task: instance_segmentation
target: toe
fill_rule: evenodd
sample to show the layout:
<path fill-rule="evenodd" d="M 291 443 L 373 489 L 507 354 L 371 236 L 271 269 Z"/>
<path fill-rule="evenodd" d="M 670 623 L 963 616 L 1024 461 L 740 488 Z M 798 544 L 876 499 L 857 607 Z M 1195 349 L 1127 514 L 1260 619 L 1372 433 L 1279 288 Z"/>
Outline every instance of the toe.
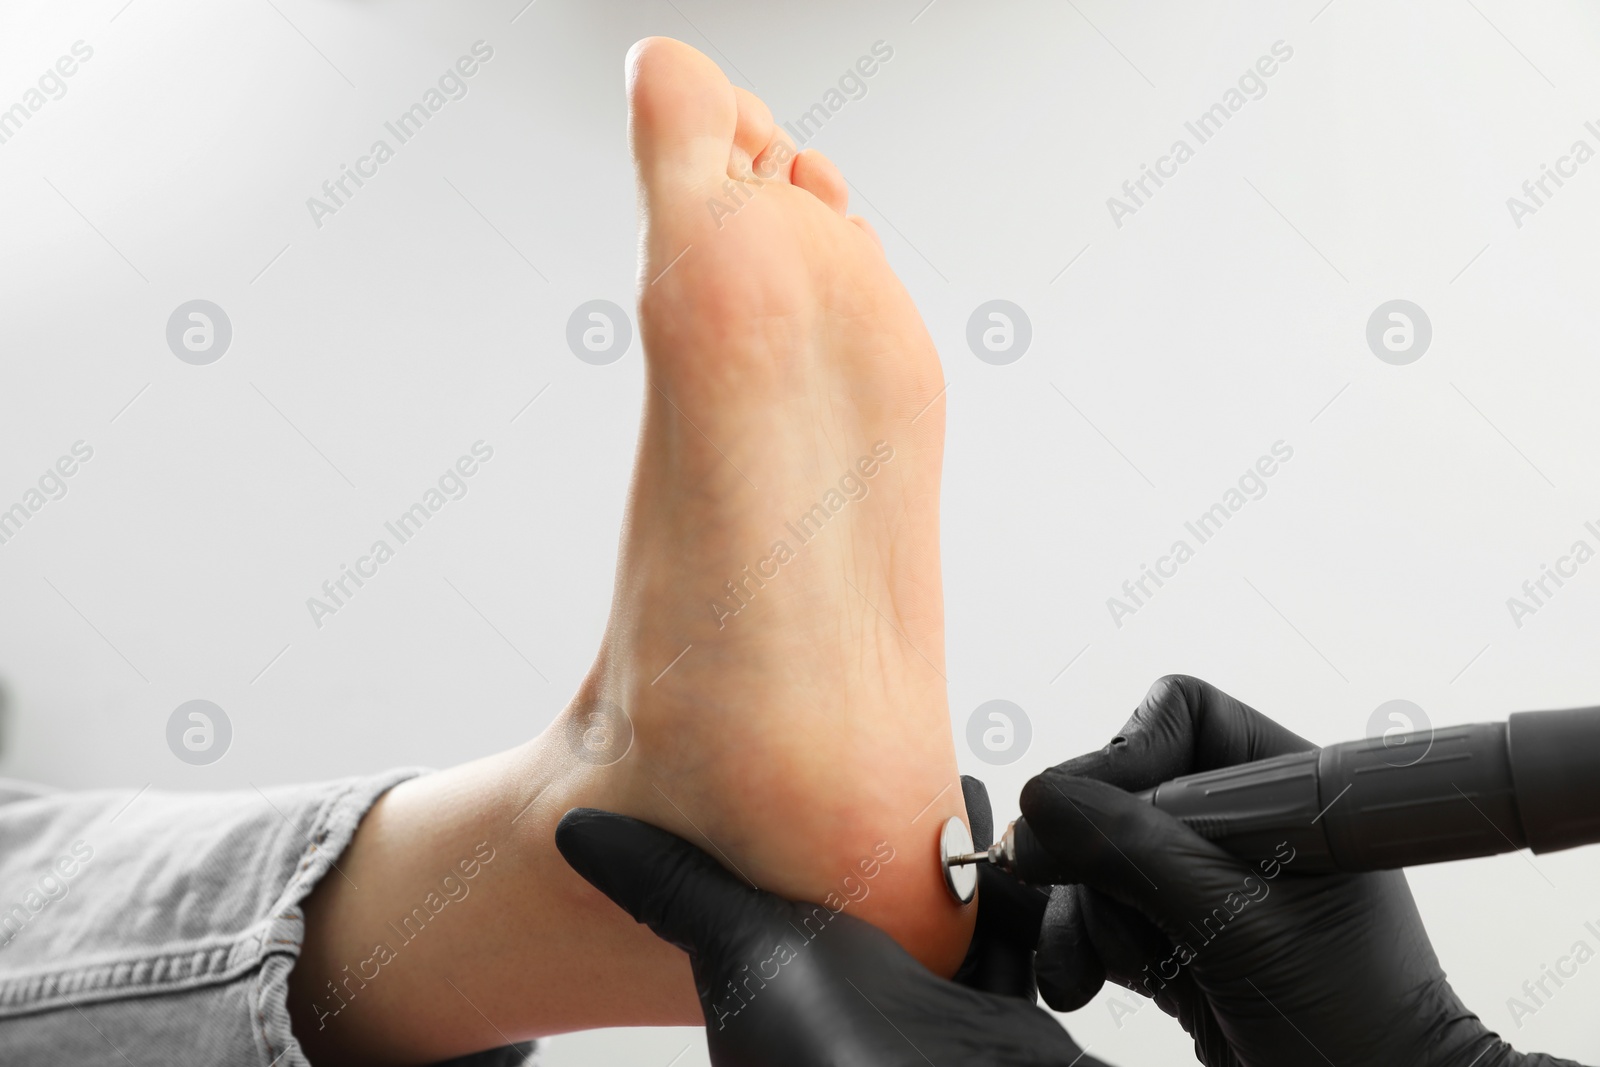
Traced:
<path fill-rule="evenodd" d="M 774 130 L 774 136 L 756 158 L 753 165 L 754 172 L 761 181 L 774 181 L 788 184 L 791 180 L 791 171 L 797 152 L 786 134 Z"/>
<path fill-rule="evenodd" d="M 754 162 L 772 142 L 775 124 L 770 110 L 760 98 L 740 87 L 734 87 L 737 106 L 737 120 L 732 151 L 728 164 L 727 173 L 730 178 L 743 179 L 749 176 Z"/>
<path fill-rule="evenodd" d="M 652 191 L 668 184 L 696 185 L 712 179 L 722 180 L 727 170 L 741 109 L 731 83 L 712 60 L 688 45 L 669 38 L 655 37 L 642 40 L 630 49 L 626 62 L 630 111 L 630 138 L 641 177 Z"/>
<path fill-rule="evenodd" d="M 874 243 L 881 253 L 884 249 L 881 238 L 871 224 L 860 215 L 849 215 L 848 220 L 862 230 Z"/>
<path fill-rule="evenodd" d="M 827 157 L 815 150 L 807 149 L 795 158 L 791 174 L 793 183 L 811 193 L 841 216 L 845 215 L 848 199 L 848 190 L 841 172 Z"/>

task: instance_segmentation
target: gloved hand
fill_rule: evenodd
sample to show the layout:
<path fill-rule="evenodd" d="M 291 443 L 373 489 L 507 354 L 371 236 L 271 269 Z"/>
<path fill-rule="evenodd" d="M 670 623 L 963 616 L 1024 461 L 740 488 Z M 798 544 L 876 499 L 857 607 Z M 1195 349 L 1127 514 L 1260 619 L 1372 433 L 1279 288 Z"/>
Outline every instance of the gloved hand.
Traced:
<path fill-rule="evenodd" d="M 576 871 L 660 937 L 688 951 L 706 1022 L 711 1061 L 717 1067 L 958 1067 L 1021 1067 L 1104 1067 L 1084 1057 L 1062 1028 L 1030 1000 L 987 993 L 936 977 L 872 924 L 818 905 L 795 903 L 749 887 L 694 845 L 639 820 L 591 809 L 574 809 L 565 815 L 556 829 L 556 846 Z"/>
<path fill-rule="evenodd" d="M 1179 776 L 1316 747 L 1241 703 L 1193 677 L 1169 677 L 1158 681 L 1117 737 L 1106 748 L 1047 770 L 1025 786 L 1020 807 L 1036 837 L 1081 884 L 1053 892 L 1040 940 L 1037 973 L 1045 1001 L 1058 1010 L 1075 1010 L 1096 994 L 1105 978 L 1150 996 L 1192 1036 L 1199 1059 L 1212 1067 L 1331 1064 L 1503 1067 L 1513 1064 L 1571 1064 L 1542 1056 L 1521 1056 L 1488 1030 L 1455 996 L 1436 958 L 1402 872 L 1296 877 L 1293 859 L 1244 864 L 1133 793 Z"/>
<path fill-rule="evenodd" d="M 973 937 L 966 957 L 953 979 L 957 982 L 985 992 L 1017 996 L 1034 1005 L 1038 998 L 1034 969 L 1034 956 L 1049 899 L 1049 889 L 1025 885 L 991 865 L 979 864 L 976 869 L 978 875 L 977 914 Z M 986 787 L 977 777 L 961 776 L 970 833 L 976 850 L 985 850 L 994 843 L 993 815 Z M 1079 1067 L 1092 1067 L 1094 1061 L 1087 1060 Z"/>

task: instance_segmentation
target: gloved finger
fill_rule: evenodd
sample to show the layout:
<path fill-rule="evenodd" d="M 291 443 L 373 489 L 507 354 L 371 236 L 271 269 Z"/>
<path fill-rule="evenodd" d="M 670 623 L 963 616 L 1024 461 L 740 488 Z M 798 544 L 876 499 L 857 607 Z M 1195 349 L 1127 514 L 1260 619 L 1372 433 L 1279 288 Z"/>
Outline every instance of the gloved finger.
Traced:
<path fill-rule="evenodd" d="M 750 924 L 739 920 L 782 907 L 777 899 L 743 884 L 700 848 L 668 832 L 628 816 L 592 809 L 570 809 L 559 822 L 554 837 L 558 849 L 572 868 L 634 918 L 663 939 L 694 954 L 726 945 Z"/>
<path fill-rule="evenodd" d="M 1174 952 L 1171 940 L 1137 910 L 1084 886 L 1068 886 L 1055 889 L 1041 938 L 1037 967 L 1040 991 L 1047 1005 L 1058 1011 L 1075 1011 L 1087 1005 L 1099 992 L 1106 978 L 1154 1002 L 1161 1011 L 1177 1020 L 1192 1037 L 1201 1063 L 1234 1063 L 1228 1044 L 1209 1002 L 1187 969 L 1173 966 Z M 1131 1002 L 1120 996 L 1107 1003 L 1118 1026 L 1126 1015 L 1137 1014 L 1143 1001 Z M 1085 960 L 1094 960 L 1095 968 L 1084 965 Z"/>
<path fill-rule="evenodd" d="M 1146 790 L 1174 777 L 1316 748 L 1312 744 L 1257 711 L 1200 679 L 1172 674 L 1158 680 L 1115 738 L 1105 748 L 1065 762 L 1057 768 L 1070 774 L 1102 780 L 1132 792 Z"/>
<path fill-rule="evenodd" d="M 1051 769 L 1029 781 L 1021 794 L 1021 807 L 1028 824 L 1040 844 L 1050 852 L 1064 882 L 1082 883 L 1136 907 L 1176 941 L 1193 935 L 1184 932 L 1201 929 L 1208 921 L 1214 925 L 1243 907 L 1234 903 L 1264 896 L 1268 887 L 1247 867 L 1167 813 L 1114 786 Z M 1212 915 L 1217 908 L 1226 909 L 1219 918 Z"/>
<path fill-rule="evenodd" d="M 988 864 L 979 864 L 978 868 L 980 905 L 974 941 L 1004 941 L 1031 952 L 1037 940 L 1048 895 L 1045 889 L 1025 885 Z M 976 850 L 988 849 L 994 841 L 992 812 L 985 783 L 972 776 L 962 775 L 962 783 L 971 832 Z"/>
<path fill-rule="evenodd" d="M 978 865 L 979 889 L 978 928 L 987 939 L 1003 941 L 1031 952 L 1037 941 L 1049 899 L 1048 888 L 1025 885 L 1000 869 L 986 863 Z"/>
<path fill-rule="evenodd" d="M 988 849 L 993 843 L 994 834 L 992 810 L 986 786 L 980 779 L 969 775 L 962 775 L 961 780 L 969 828 L 976 850 Z"/>
<path fill-rule="evenodd" d="M 1079 893 L 1082 886 L 1053 886 L 1041 924 L 1034 961 L 1034 967 L 1038 989 L 1046 1004 L 1055 1010 L 1065 1012 L 1076 1011 L 1090 1002 L 1101 990 L 1107 977 L 1107 969 L 1090 937 Z"/>
<path fill-rule="evenodd" d="M 1047 897 L 1036 888 L 1025 886 L 985 863 L 978 868 L 978 911 L 974 933 L 966 957 L 954 976 L 956 983 L 986 992 L 1019 997 L 1031 1002 L 1037 998 L 1031 962 Z M 963 775 L 962 784 L 969 825 L 977 849 L 987 849 L 993 842 L 993 818 L 986 786 L 979 778 Z"/>
<path fill-rule="evenodd" d="M 1078 922 L 1111 981 L 1153 1001 L 1160 1010 L 1177 1021 L 1193 1038 L 1200 1063 L 1236 1063 L 1210 1002 L 1187 967 L 1178 964 L 1181 954 L 1174 948 L 1172 940 L 1138 910 L 1085 886 L 1074 887 Z M 1137 1011 L 1124 1005 L 1111 1007 L 1114 1016 L 1120 1011 Z"/>
<path fill-rule="evenodd" d="M 1034 955 L 1048 897 L 1045 890 L 1023 884 L 987 863 L 978 865 L 978 912 L 973 936 L 965 960 L 952 978 L 959 984 L 988 993 L 1017 997 L 1033 1004 L 1038 997 L 1033 968 Z M 976 849 L 986 849 L 993 843 L 994 827 L 986 786 L 977 777 L 961 776 L 970 828 Z"/>
<path fill-rule="evenodd" d="M 956 983 L 985 992 L 1021 998 L 1032 1004 L 1037 998 L 1034 970 L 1034 954 L 1048 897 L 1037 888 L 1023 885 L 997 868 L 984 864 L 979 869 L 978 915 L 973 937 L 966 957 L 954 977 Z"/>
<path fill-rule="evenodd" d="M 1195 1037 L 1216 1026 L 1208 1001 L 1187 970 L 1174 965 L 1176 954 L 1171 940 L 1138 910 L 1082 885 L 1057 887 L 1052 894 L 1040 940 L 1036 969 L 1040 992 L 1047 1005 L 1060 1012 L 1080 1010 L 1098 995 L 1107 979 L 1153 1001 L 1164 1013 L 1175 1018 Z"/>

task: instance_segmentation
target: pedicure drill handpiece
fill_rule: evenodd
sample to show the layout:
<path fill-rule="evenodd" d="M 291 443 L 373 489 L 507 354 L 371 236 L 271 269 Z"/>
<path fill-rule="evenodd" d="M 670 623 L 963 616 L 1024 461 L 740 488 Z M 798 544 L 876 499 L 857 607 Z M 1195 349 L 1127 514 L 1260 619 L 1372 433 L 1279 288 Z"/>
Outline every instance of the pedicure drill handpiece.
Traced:
<path fill-rule="evenodd" d="M 1290 845 L 1294 859 L 1285 866 L 1295 873 L 1382 870 L 1496 854 L 1526 848 L 1542 853 L 1600 842 L 1600 707 L 1512 714 L 1508 722 L 1454 726 L 1367 739 L 1176 778 L 1139 795 L 1244 861 L 1282 860 Z M 1031 884 L 1060 884 L 1071 879 L 1020 818 L 986 852 L 941 848 L 947 871 L 988 862 Z"/>

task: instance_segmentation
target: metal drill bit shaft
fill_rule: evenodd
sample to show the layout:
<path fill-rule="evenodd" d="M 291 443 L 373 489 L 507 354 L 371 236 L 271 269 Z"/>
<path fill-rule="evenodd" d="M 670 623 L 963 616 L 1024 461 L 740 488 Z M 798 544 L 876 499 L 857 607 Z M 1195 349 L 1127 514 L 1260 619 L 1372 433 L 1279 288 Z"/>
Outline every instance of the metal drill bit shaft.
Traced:
<path fill-rule="evenodd" d="M 1015 870 L 1015 822 L 1009 823 L 1001 837 L 992 847 L 983 851 L 976 851 L 949 856 L 946 861 L 947 865 L 952 867 L 970 865 L 986 862 L 1009 872 Z"/>
<path fill-rule="evenodd" d="M 997 858 L 992 850 L 952 856 L 946 861 L 949 866 L 969 865 L 984 862 L 993 863 L 997 862 Z"/>

